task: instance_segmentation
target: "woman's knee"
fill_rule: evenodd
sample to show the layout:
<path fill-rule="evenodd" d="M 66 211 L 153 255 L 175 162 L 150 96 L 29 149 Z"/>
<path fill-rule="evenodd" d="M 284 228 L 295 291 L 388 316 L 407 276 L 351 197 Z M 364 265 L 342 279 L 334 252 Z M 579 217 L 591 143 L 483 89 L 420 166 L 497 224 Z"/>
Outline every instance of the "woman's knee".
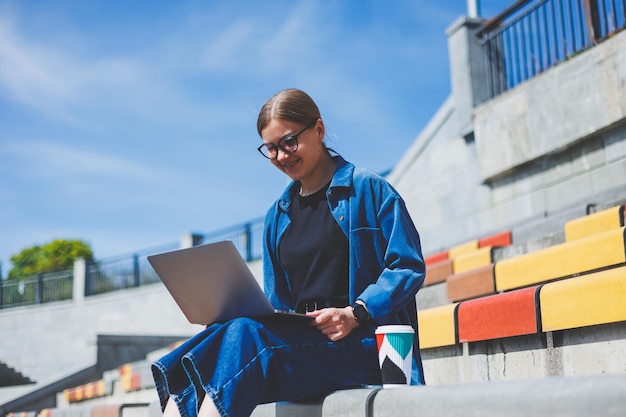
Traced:
<path fill-rule="evenodd" d="M 221 417 L 215 405 L 209 395 L 205 395 L 197 417 Z"/>
<path fill-rule="evenodd" d="M 226 332 L 233 332 L 237 334 L 254 334 L 258 333 L 263 326 L 261 323 L 253 319 L 245 317 L 240 317 L 229 321 L 225 326 Z"/>
<path fill-rule="evenodd" d="M 181 417 L 181 415 L 176 404 L 172 398 L 170 397 L 167 402 L 165 408 L 163 412 L 163 417 Z"/>

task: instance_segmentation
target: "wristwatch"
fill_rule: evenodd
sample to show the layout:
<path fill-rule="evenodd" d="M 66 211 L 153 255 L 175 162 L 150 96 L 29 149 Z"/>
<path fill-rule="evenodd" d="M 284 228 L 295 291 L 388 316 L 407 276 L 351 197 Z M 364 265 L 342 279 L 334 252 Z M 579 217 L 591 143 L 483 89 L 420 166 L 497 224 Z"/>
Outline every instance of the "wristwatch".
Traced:
<path fill-rule="evenodd" d="M 365 306 L 363 304 L 357 303 L 355 301 L 355 303 L 351 305 L 353 312 L 355 318 L 358 323 L 365 323 L 369 321 L 371 317 Z"/>

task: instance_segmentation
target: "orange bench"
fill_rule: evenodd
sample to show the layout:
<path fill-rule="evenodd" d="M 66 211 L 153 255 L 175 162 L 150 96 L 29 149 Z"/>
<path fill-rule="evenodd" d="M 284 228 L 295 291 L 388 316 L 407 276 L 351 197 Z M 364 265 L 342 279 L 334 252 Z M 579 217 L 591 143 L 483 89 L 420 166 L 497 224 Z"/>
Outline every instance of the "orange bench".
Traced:
<path fill-rule="evenodd" d="M 447 251 L 444 251 L 425 257 L 424 261 L 426 266 L 440 262 L 448 259 L 448 253 Z"/>
<path fill-rule="evenodd" d="M 504 247 L 512 245 L 512 232 L 509 230 L 503 232 L 489 236 L 479 240 L 478 247 L 481 248 L 489 246 L 496 247 Z"/>
<path fill-rule="evenodd" d="M 447 277 L 453 273 L 453 260 L 447 259 L 437 263 L 426 266 L 426 273 L 424 282 L 422 286 L 427 286 L 443 282 L 445 282 Z"/>
<path fill-rule="evenodd" d="M 539 286 L 535 286 L 502 294 L 498 294 L 460 303 L 457 309 L 458 336 L 460 343 L 481 341 L 516 336 L 532 334 L 540 332 L 541 327 L 537 312 L 537 297 Z"/>
<path fill-rule="evenodd" d="M 447 286 L 447 293 L 448 299 L 452 302 L 461 301 L 493 294 L 496 292 L 495 289 L 494 264 L 490 264 L 485 266 L 473 269 L 462 273 L 450 275 L 446 280 Z"/>

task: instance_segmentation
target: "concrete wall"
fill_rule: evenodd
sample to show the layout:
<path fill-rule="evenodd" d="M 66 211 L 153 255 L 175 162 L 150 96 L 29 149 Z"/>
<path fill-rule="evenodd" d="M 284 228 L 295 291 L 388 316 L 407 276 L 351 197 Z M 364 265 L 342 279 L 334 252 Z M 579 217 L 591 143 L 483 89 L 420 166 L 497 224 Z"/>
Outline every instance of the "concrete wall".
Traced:
<path fill-rule="evenodd" d="M 6 363 L 39 383 L 65 376 L 96 363 L 97 355 L 97 334 L 160 335 L 178 335 L 184 337 L 194 333 L 199 329 L 188 324 L 163 286 L 158 284 L 87 298 L 83 303 L 59 302 L 38 306 L 13 308 L 0 311 L 0 358 Z"/>
<path fill-rule="evenodd" d="M 389 180 L 401 194 L 405 200 L 410 213 L 420 233 L 424 253 L 427 254 L 447 248 L 453 244 L 460 243 L 467 238 L 479 236 L 495 229 L 495 225 L 488 218 L 479 223 L 475 213 L 489 208 L 491 203 L 490 188 L 482 183 L 476 156 L 475 142 L 467 140 L 459 134 L 455 106 L 451 97 L 441 107 L 437 116 L 431 123 L 438 123 L 429 126 L 416 141 L 411 149 L 389 175 Z"/>
<path fill-rule="evenodd" d="M 478 41 L 473 35 L 479 21 L 461 18 L 448 29 L 452 93 L 388 177 L 403 196 L 421 235 L 424 253 L 428 255 L 451 246 L 505 230 L 512 229 L 514 243 L 520 243 L 552 233 L 560 233 L 566 221 L 584 215 L 588 204 L 621 201 L 626 197 L 626 31 L 621 33 L 497 97 L 485 101 L 483 57 L 476 45 Z"/>
<path fill-rule="evenodd" d="M 476 108 L 475 115 L 475 130 L 481 175 L 487 180 L 504 175 L 524 164 L 567 147 L 576 142 L 595 135 L 599 132 L 616 124 L 623 123 L 626 118 L 626 32 L 622 31 L 610 39 L 537 76 Z"/>
<path fill-rule="evenodd" d="M 623 374 L 626 370 L 626 329 L 624 322 L 583 328 L 525 336 L 422 350 L 426 382 L 431 385 L 495 381 L 523 380 L 550 377 L 595 376 L 614 374 Z"/>

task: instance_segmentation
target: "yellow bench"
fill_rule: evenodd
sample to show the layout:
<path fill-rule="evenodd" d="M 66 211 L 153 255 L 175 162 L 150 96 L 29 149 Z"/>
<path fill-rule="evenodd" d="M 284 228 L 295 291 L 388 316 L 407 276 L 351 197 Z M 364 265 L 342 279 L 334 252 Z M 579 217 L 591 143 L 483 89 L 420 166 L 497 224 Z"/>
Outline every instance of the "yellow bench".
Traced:
<path fill-rule="evenodd" d="M 447 305 L 418 311 L 419 340 L 421 349 L 444 346 L 453 345 L 457 343 L 456 325 L 455 318 L 456 303 Z"/>
<path fill-rule="evenodd" d="M 626 320 L 626 267 L 620 267 L 583 276 L 546 284 L 540 290 L 540 306 L 542 326 L 542 331 L 552 331 L 575 328 L 593 325 L 611 323 Z"/>
<path fill-rule="evenodd" d="M 448 251 L 448 258 L 453 259 L 462 254 L 474 251 L 478 249 L 479 241 L 477 240 L 473 240 L 451 247 Z"/>
<path fill-rule="evenodd" d="M 493 248 L 489 246 L 458 255 L 458 256 L 453 259 L 453 270 L 454 274 L 462 273 L 470 270 L 489 265 L 493 262 Z"/>
<path fill-rule="evenodd" d="M 624 227 L 557 245 L 533 252 L 500 261 L 495 264 L 495 272 L 496 290 L 500 292 L 532 285 L 612 266 L 618 265 L 626 262 Z"/>
<path fill-rule="evenodd" d="M 613 207 L 605 210 L 572 220 L 566 223 L 564 229 L 566 242 L 572 241 L 625 226 L 624 221 L 624 205 Z"/>

